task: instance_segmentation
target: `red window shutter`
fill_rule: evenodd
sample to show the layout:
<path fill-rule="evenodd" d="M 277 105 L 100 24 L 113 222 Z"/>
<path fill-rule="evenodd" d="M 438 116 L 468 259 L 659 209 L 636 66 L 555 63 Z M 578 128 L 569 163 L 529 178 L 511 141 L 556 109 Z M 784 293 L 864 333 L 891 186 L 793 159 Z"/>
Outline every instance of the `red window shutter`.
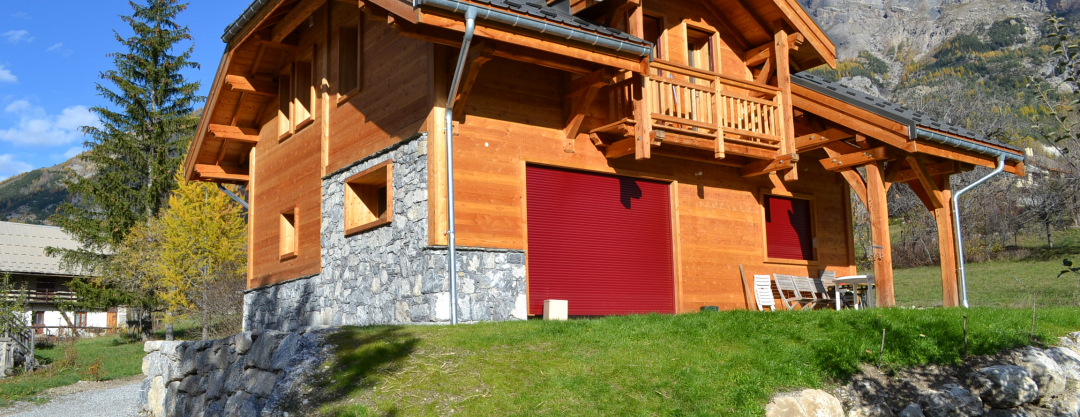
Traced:
<path fill-rule="evenodd" d="M 766 196 L 764 200 L 766 219 L 766 236 L 768 257 L 773 258 L 801 260 L 813 260 L 813 239 L 811 221 L 810 204 L 809 200 L 782 197 Z"/>

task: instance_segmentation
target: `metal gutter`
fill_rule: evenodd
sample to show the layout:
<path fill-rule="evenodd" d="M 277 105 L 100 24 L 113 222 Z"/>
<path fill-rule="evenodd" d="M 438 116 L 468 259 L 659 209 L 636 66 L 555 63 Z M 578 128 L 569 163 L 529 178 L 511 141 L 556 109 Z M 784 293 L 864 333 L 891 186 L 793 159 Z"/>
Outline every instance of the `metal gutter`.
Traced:
<path fill-rule="evenodd" d="M 959 197 L 963 194 L 1003 171 L 1005 166 L 1005 155 L 999 155 L 997 161 L 997 166 L 994 171 L 955 193 L 952 197 L 952 206 L 954 217 L 954 231 L 956 238 L 956 247 L 958 259 L 958 273 L 959 277 L 961 302 L 962 306 L 966 308 L 970 308 L 967 294 L 965 265 L 960 223 L 960 213 L 958 203 Z"/>
<path fill-rule="evenodd" d="M 917 138 L 939 143 L 975 152 L 1002 158 L 1006 160 L 1018 162 L 1023 162 L 1026 157 L 1022 154 L 1018 154 L 1002 150 L 970 141 L 963 140 L 936 132 L 920 128 L 916 126 L 914 130 Z"/>
<path fill-rule="evenodd" d="M 454 193 L 453 148 L 453 111 L 456 95 L 464 69 L 475 28 L 475 21 L 478 13 L 476 8 L 470 6 L 465 12 L 466 27 L 455 70 L 449 90 L 445 113 L 444 128 L 446 139 L 447 177 L 448 205 L 448 273 L 450 282 L 451 314 L 451 325 L 457 325 L 457 311 L 456 250 L 455 200 Z"/>
<path fill-rule="evenodd" d="M 470 9 L 477 9 L 477 17 L 482 20 L 522 29 L 559 39 L 563 39 L 583 43 L 594 47 L 604 52 L 620 54 L 628 54 L 643 57 L 650 56 L 652 49 L 651 45 L 641 45 L 559 25 L 511 13 L 452 0 L 414 0 L 414 8 L 425 5 L 456 14 L 461 14 Z"/>
<path fill-rule="evenodd" d="M 241 31 L 243 27 L 253 19 L 262 9 L 265 6 L 273 0 L 254 0 L 236 20 L 226 28 L 225 32 L 221 37 L 222 41 L 227 44 Z"/>

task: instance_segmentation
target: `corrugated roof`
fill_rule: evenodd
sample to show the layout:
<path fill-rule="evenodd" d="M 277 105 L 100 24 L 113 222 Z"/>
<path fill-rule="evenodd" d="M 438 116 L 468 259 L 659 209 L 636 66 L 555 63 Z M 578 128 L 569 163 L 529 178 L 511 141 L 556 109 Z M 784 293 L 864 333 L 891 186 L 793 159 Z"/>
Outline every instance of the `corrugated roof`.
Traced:
<path fill-rule="evenodd" d="M 798 85 L 833 98 L 840 100 L 910 127 L 916 126 L 943 132 L 972 141 L 995 145 L 1016 151 L 1023 152 L 1020 148 L 990 138 L 981 134 L 959 126 L 939 121 L 925 114 L 838 84 L 805 72 L 792 74 L 792 82 Z M 909 133 L 913 140 L 916 131 L 913 127 Z"/>
<path fill-rule="evenodd" d="M 6 222 L 0 222 L 0 272 L 36 273 L 43 274 L 70 275 L 70 272 L 60 269 L 60 258 L 46 256 L 45 247 L 55 247 L 71 249 L 75 249 L 79 247 L 78 243 L 58 227 L 45 226 Z"/>

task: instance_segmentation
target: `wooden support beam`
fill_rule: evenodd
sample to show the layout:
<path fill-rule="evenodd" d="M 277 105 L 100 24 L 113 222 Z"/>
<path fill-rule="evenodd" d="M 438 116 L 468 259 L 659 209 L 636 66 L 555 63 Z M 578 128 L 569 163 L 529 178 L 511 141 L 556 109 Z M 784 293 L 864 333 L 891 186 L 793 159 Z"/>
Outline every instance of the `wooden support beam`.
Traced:
<path fill-rule="evenodd" d="M 766 59 L 760 71 L 755 78 L 755 82 L 762 84 L 767 84 L 771 77 L 773 72 L 772 67 L 773 60 L 770 52 L 770 58 Z"/>
<path fill-rule="evenodd" d="M 249 180 L 249 173 L 247 167 L 224 165 L 196 164 L 195 169 L 200 178 L 208 180 L 241 181 L 245 182 Z"/>
<path fill-rule="evenodd" d="M 873 262 L 877 290 L 875 291 L 877 307 L 895 307 L 895 302 L 889 226 L 887 199 L 884 184 L 883 171 L 880 160 L 866 164 L 867 200 L 867 206 L 871 227 L 872 249 L 871 258 Z"/>
<path fill-rule="evenodd" d="M 821 159 L 820 162 L 827 170 L 837 170 L 855 167 L 882 160 L 888 159 L 888 153 L 885 147 L 878 147 L 876 148 L 844 154 L 829 158 Z"/>
<path fill-rule="evenodd" d="M 715 152 L 715 145 L 713 139 L 709 139 L 679 134 L 672 132 L 666 132 L 661 142 L 664 147 L 671 146 L 676 146 L 708 151 Z M 741 156 L 755 159 L 772 160 L 778 156 L 777 151 L 760 148 L 752 147 L 736 143 L 728 142 L 724 145 L 725 154 L 730 155 Z"/>
<path fill-rule="evenodd" d="M 950 175 L 943 175 L 939 177 L 940 198 L 946 202 L 945 207 L 938 209 L 934 211 L 937 225 L 942 285 L 943 307 L 954 307 L 959 306 L 959 296 L 957 276 L 957 259 L 955 234 L 953 228 L 953 211 L 949 202 L 951 198 Z"/>
<path fill-rule="evenodd" d="M 771 57 L 774 47 L 773 41 L 753 48 L 743 54 L 743 60 L 748 67 L 757 66 L 767 61 Z M 788 42 L 788 48 L 796 50 L 805 40 L 804 36 L 800 33 L 794 33 L 787 36 Z"/>
<path fill-rule="evenodd" d="M 788 34 L 781 28 L 774 33 L 774 62 L 776 69 L 777 84 L 780 89 L 780 109 L 779 113 L 781 132 L 780 154 L 791 154 L 796 153 L 794 142 L 795 134 L 793 116 L 790 68 L 790 46 L 788 42 Z M 783 181 L 794 181 L 798 179 L 798 169 L 789 169 L 783 175 Z M 776 25 L 781 26 L 782 22 Z"/>
<path fill-rule="evenodd" d="M 737 27 L 730 21 L 728 12 L 721 12 L 712 1 L 704 1 L 699 3 L 711 13 L 712 17 L 718 20 L 721 24 L 716 26 L 725 41 L 730 40 L 736 42 L 736 47 L 740 50 L 745 51 L 751 48 L 745 39 L 743 34 L 736 32 L 731 29 Z"/>
<path fill-rule="evenodd" d="M 865 182 L 859 172 L 853 168 L 850 168 L 838 171 L 858 198 L 863 205 L 866 206 L 868 202 L 867 197 L 867 187 Z"/>
<path fill-rule="evenodd" d="M 481 67 L 487 62 L 491 60 L 492 53 L 486 41 L 480 40 L 470 45 L 466 60 L 465 69 L 456 94 L 453 108 L 454 120 L 460 123 L 465 122 L 465 107 L 466 101 L 478 77 Z"/>
<path fill-rule="evenodd" d="M 241 92 L 245 94 L 249 94 L 274 97 L 278 92 L 278 87 L 276 82 L 270 80 L 260 79 L 239 75 L 227 75 L 225 81 L 231 90 Z"/>
<path fill-rule="evenodd" d="M 737 0 L 737 3 L 740 7 L 751 19 L 762 32 L 766 35 L 770 34 L 769 26 L 765 24 L 757 14 L 755 14 L 753 9 L 747 4 L 745 0 Z"/>
<path fill-rule="evenodd" d="M 259 140 L 259 133 L 257 129 L 253 128 L 245 128 L 234 126 L 230 126 L 214 124 L 210 124 L 208 127 L 208 132 L 218 138 L 232 140 L 252 144 L 256 144 Z"/>
<path fill-rule="evenodd" d="M 636 122 L 634 135 L 635 145 L 635 159 L 640 160 L 651 158 L 651 142 L 650 133 L 652 127 L 649 106 L 649 92 L 646 86 L 647 81 L 642 73 L 634 73 L 632 88 L 634 117 Z M 644 14 L 643 7 L 633 8 L 628 20 L 628 28 L 631 35 L 644 37 Z"/>
<path fill-rule="evenodd" d="M 603 68 L 590 74 L 577 79 L 571 82 L 567 90 L 571 96 L 571 109 L 570 114 L 565 124 L 564 133 L 567 138 L 571 139 L 575 138 L 578 134 L 588 108 L 591 104 L 600 88 L 609 84 L 610 78 L 610 73 L 608 69 Z"/>
<path fill-rule="evenodd" d="M 310 17 L 318 8 L 325 4 L 326 0 L 301 0 L 298 4 L 275 25 L 271 33 L 270 42 L 279 43 L 283 40 Z"/>
<path fill-rule="evenodd" d="M 638 140 L 635 138 L 628 138 L 613 143 L 604 150 L 604 154 L 606 158 L 617 158 L 635 153 Z"/>
<path fill-rule="evenodd" d="M 790 169 L 798 162 L 799 158 L 798 154 L 788 154 L 779 156 L 771 160 L 765 160 L 752 163 L 740 169 L 740 175 L 743 177 L 750 177 L 767 174 L 773 172 L 785 169 Z"/>
<path fill-rule="evenodd" d="M 996 168 L 996 158 L 988 155 L 979 155 L 977 156 L 966 153 L 940 147 L 922 142 L 912 141 L 901 148 L 906 152 L 923 154 L 964 163 L 991 168 Z M 1007 161 L 1004 171 L 1018 176 L 1023 177 L 1025 172 L 1024 164 L 1022 162 L 1009 164 Z"/>
<path fill-rule="evenodd" d="M 941 200 L 940 191 L 932 179 L 932 175 L 927 170 L 922 158 L 912 155 L 908 155 L 906 159 L 911 170 L 918 182 L 925 191 L 928 203 L 927 208 L 932 211 L 945 207 L 946 203 Z"/>
<path fill-rule="evenodd" d="M 700 155 L 692 151 L 658 148 L 652 150 L 652 155 L 704 163 L 716 165 L 740 168 L 744 167 L 745 165 L 734 161 L 733 158 L 718 159 L 705 155 Z"/>
<path fill-rule="evenodd" d="M 795 140 L 795 147 L 799 152 L 803 152 L 821 147 L 833 142 L 851 139 L 854 135 L 846 131 L 835 128 L 826 128 L 826 129 L 813 133 L 796 137 Z"/>

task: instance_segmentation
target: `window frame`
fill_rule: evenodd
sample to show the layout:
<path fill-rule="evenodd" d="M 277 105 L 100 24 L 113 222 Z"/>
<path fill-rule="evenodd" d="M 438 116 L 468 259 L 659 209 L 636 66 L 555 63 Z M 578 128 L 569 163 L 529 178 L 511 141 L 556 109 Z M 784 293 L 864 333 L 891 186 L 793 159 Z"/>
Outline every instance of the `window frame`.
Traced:
<path fill-rule="evenodd" d="M 667 29 L 665 23 L 665 18 L 663 15 L 651 13 L 644 13 L 643 17 L 650 19 L 655 19 L 658 27 L 654 28 L 657 30 L 657 39 L 654 41 L 647 39 L 646 41 L 654 42 L 653 59 L 665 60 L 668 59 L 667 54 L 668 50 L 667 45 Z M 643 20 L 643 31 L 645 25 L 644 18 Z"/>
<path fill-rule="evenodd" d="M 75 311 L 74 314 L 74 318 L 73 323 L 76 328 L 84 327 L 89 327 L 88 324 L 87 312 L 83 311 Z"/>
<path fill-rule="evenodd" d="M 796 193 L 792 193 L 785 190 L 771 189 L 762 189 L 758 199 L 760 210 L 761 220 L 762 246 L 763 259 L 764 263 L 776 264 L 803 265 L 811 266 L 820 264 L 820 256 L 818 242 L 817 204 L 815 195 Z M 813 259 L 809 260 L 770 257 L 768 247 L 768 224 L 766 221 L 767 216 L 765 202 L 770 197 L 804 200 L 808 202 L 809 208 L 809 220 Z"/>
<path fill-rule="evenodd" d="M 716 46 L 718 33 L 714 30 L 709 29 L 689 24 L 684 24 L 685 42 L 687 62 L 687 66 L 707 71 L 720 73 L 717 70 L 719 64 Z M 692 59 L 696 60 L 696 55 L 702 52 L 702 49 L 691 50 L 690 45 L 692 42 L 691 33 L 696 31 L 704 35 L 707 40 L 704 51 L 708 58 L 709 62 L 708 68 L 702 68 L 690 62 Z"/>
<path fill-rule="evenodd" d="M 349 177 L 343 183 L 344 236 L 352 236 L 393 222 L 394 193 L 393 182 L 393 162 L 391 158 Z M 379 216 L 369 210 L 369 205 L 360 194 L 355 187 L 375 187 L 376 194 L 380 188 L 385 188 L 385 201 L 384 216 Z M 363 217 L 370 218 L 374 216 L 374 220 L 363 221 Z M 378 200 L 375 205 L 378 207 Z"/>
<path fill-rule="evenodd" d="M 285 261 L 297 258 L 299 251 L 299 229 L 298 225 L 299 213 L 298 206 L 292 206 L 280 211 L 279 219 L 279 261 Z M 291 236 L 291 242 L 287 239 Z"/>
<path fill-rule="evenodd" d="M 344 84 L 342 80 L 345 78 L 343 74 L 344 63 L 342 61 L 342 29 L 350 26 L 353 22 L 346 25 L 340 25 L 335 32 L 337 75 L 336 85 L 337 93 L 337 103 L 339 106 L 345 103 L 364 89 L 364 19 L 362 15 L 355 20 L 356 40 L 356 74 L 355 87 L 344 92 L 340 90 Z"/>
<path fill-rule="evenodd" d="M 305 52 L 301 54 L 285 67 L 278 77 L 278 116 L 279 142 L 284 141 L 314 123 L 318 110 L 318 73 L 316 69 L 318 45 L 313 43 Z M 304 119 L 300 119 L 301 108 L 306 113 Z M 307 103 L 303 105 L 304 98 L 302 93 L 306 93 Z M 303 78 L 307 78 L 307 83 L 301 82 Z"/>

